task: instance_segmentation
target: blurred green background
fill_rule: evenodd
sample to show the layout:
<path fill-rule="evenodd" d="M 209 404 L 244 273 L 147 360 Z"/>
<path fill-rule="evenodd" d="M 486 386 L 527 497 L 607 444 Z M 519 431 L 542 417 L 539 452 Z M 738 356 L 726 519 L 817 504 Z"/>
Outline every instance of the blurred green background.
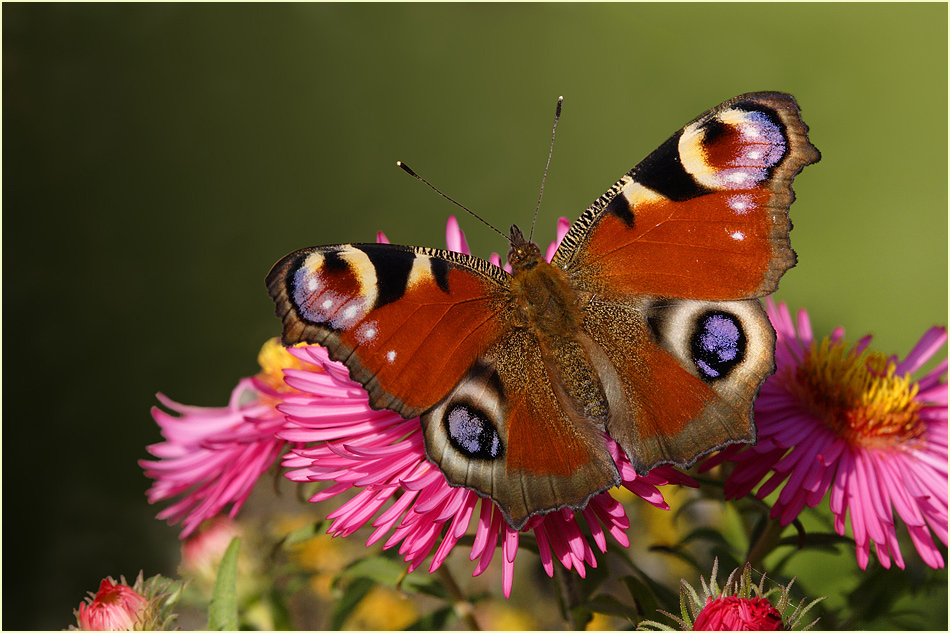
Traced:
<path fill-rule="evenodd" d="M 290 250 L 321 243 L 372 241 L 380 229 L 394 242 L 443 247 L 445 218 L 458 210 L 394 167 L 398 158 L 499 227 L 529 224 L 547 151 L 555 99 L 564 94 L 564 109 L 536 235 L 543 244 L 553 237 L 556 217 L 575 218 L 594 198 L 686 122 L 723 100 L 747 91 L 777 90 L 795 93 L 823 159 L 796 179 L 792 242 L 800 263 L 784 276 L 777 298 L 809 310 L 819 334 L 843 324 L 853 339 L 870 332 L 882 351 L 905 353 L 929 326 L 947 322 L 947 8 L 946 4 L 251 5 L 3 5 L 4 411 L 4 628 L 62 628 L 72 621 L 71 611 L 105 575 L 175 573 L 178 529 L 157 521 L 143 494 L 149 484 L 136 463 L 160 436 L 148 413 L 157 390 L 188 404 L 223 405 L 238 378 L 255 373 L 258 346 L 280 331 L 262 281 L 272 263 Z M 506 244 L 470 217 L 459 218 L 475 254 L 506 251 Z M 945 627 L 946 597 L 937 606 Z"/>

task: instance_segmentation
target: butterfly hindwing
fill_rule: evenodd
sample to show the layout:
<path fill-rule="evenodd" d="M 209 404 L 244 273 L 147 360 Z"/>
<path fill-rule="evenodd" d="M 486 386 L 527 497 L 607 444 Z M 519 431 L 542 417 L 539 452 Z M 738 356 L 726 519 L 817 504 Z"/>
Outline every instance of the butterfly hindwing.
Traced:
<path fill-rule="evenodd" d="M 494 500 L 511 526 L 519 530 L 531 515 L 563 507 L 583 508 L 592 496 L 620 483 L 619 473 L 604 445 L 604 424 L 578 415 L 561 405 L 553 378 L 543 358 L 542 345 L 532 333 L 524 329 L 513 329 L 487 352 L 443 402 L 421 416 L 428 456 L 454 485 L 462 485 Z"/>
<path fill-rule="evenodd" d="M 609 434 L 623 448 L 640 475 L 665 462 L 687 467 L 700 456 L 734 442 L 755 442 L 755 429 L 751 417 L 751 404 L 761 382 L 773 371 L 774 334 L 758 300 L 712 302 L 693 300 L 646 300 L 641 298 L 625 304 L 594 302 L 588 306 L 585 323 L 594 339 L 607 356 L 611 366 L 599 373 L 611 388 Z"/>

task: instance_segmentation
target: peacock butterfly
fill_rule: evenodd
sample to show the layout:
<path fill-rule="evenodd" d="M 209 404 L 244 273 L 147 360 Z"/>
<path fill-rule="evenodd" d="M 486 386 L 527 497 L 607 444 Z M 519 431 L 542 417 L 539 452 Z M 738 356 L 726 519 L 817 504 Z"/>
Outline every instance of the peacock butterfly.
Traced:
<path fill-rule="evenodd" d="M 809 140 L 795 98 L 784 93 L 762 92 L 742 95 L 714 107 L 685 126 L 590 205 L 566 233 L 550 264 L 515 225 L 510 229 L 509 273 L 479 258 L 431 248 L 382 244 L 344 244 L 306 248 L 283 257 L 265 279 L 283 325 L 283 344 L 322 344 L 368 392 L 370 406 L 421 419 L 427 455 L 453 486 L 463 486 L 495 501 L 511 528 L 522 529 L 530 517 L 561 508 L 582 509 L 591 497 L 621 482 L 603 433 L 617 442 L 641 475 L 661 463 L 689 467 L 698 457 L 730 444 L 755 442 L 752 403 L 764 379 L 774 371 L 774 332 L 757 298 L 774 291 L 782 274 L 796 263 L 788 239 L 793 177 L 821 156 Z"/>

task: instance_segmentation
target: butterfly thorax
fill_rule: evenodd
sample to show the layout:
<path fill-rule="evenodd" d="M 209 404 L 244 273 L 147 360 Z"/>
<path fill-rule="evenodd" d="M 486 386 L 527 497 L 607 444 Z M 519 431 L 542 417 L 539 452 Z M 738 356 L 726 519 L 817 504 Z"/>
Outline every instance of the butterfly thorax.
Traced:
<path fill-rule="evenodd" d="M 512 268 L 511 299 L 517 325 L 530 328 L 541 339 L 570 336 L 580 328 L 581 322 L 577 294 L 571 286 L 563 270 L 545 261 L 537 245 L 526 240 L 517 226 L 511 226 L 511 247 L 508 254 L 508 261 Z"/>

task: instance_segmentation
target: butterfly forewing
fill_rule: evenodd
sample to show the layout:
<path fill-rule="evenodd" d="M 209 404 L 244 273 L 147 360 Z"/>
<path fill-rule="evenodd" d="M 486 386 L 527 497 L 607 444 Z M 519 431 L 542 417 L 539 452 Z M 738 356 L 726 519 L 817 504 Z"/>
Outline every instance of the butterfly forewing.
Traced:
<path fill-rule="evenodd" d="M 601 295 L 640 295 L 719 300 L 759 297 L 774 291 L 782 274 L 796 262 L 787 237 L 790 227 L 787 211 L 793 197 L 791 181 L 804 166 L 819 159 L 818 151 L 809 143 L 794 97 L 779 93 L 757 93 L 737 97 L 699 116 L 628 173 L 584 212 L 563 240 L 552 262 L 568 271 L 578 288 L 590 289 Z"/>
<path fill-rule="evenodd" d="M 341 361 L 349 368 L 352 378 L 364 386 L 374 407 L 391 409 L 410 419 L 435 405 L 456 385 L 479 357 L 501 336 L 505 322 L 507 273 L 483 260 L 447 251 L 382 244 L 349 244 L 308 248 L 288 255 L 274 266 L 266 281 L 284 324 L 282 341 L 286 345 L 304 342 L 327 346 L 332 359 Z"/>

